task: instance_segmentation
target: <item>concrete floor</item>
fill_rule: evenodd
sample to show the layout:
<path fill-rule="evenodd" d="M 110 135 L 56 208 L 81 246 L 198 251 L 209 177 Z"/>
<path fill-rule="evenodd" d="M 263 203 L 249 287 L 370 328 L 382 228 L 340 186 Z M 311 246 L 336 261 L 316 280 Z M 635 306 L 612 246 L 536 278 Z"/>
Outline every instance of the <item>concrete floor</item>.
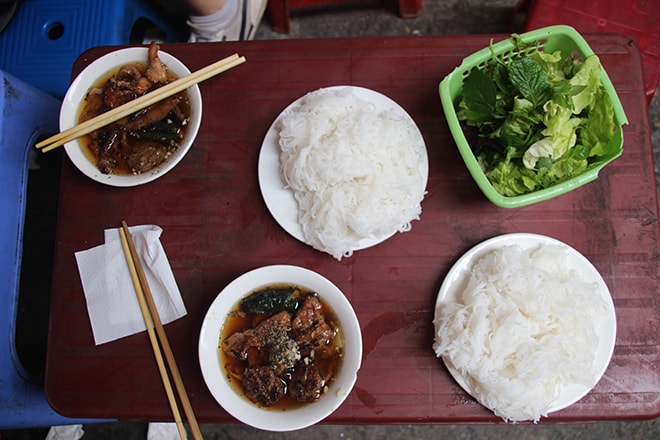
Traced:
<path fill-rule="evenodd" d="M 256 39 L 271 39 L 356 36 L 463 34 L 492 34 L 519 31 L 523 17 L 512 20 L 512 10 L 519 0 L 426 0 L 424 13 L 417 19 L 402 19 L 397 17 L 394 0 L 357 0 L 342 4 L 317 7 L 292 12 L 290 34 L 273 33 L 266 18 L 260 26 Z M 370 439 L 417 439 L 436 438 L 489 440 L 516 437 L 523 439 L 647 439 L 660 438 L 660 424 L 657 419 L 649 421 L 618 421 L 583 424 L 557 425 L 542 422 L 538 425 L 454 425 L 384 426 L 332 425 L 322 424 L 292 433 L 269 433 L 238 424 L 222 425 L 201 425 L 204 436 L 208 440 L 219 439 L 321 439 L 357 440 Z M 147 424 L 138 422 L 122 421 L 114 423 L 84 426 L 85 434 L 82 440 L 105 439 L 146 440 Z M 657 182 L 660 189 L 660 93 L 657 93 L 649 109 Z M 48 428 L 16 431 L 0 431 L 0 440 L 22 440 L 45 439 Z M 59 166 L 55 160 L 41 168 L 46 170 Z M 175 14 L 181 10 L 170 4 L 167 8 L 172 8 Z M 42 360 L 38 357 L 32 361 L 38 364 Z M 51 173 L 45 179 L 58 177 Z M 44 214 L 54 215 L 54 209 Z"/>

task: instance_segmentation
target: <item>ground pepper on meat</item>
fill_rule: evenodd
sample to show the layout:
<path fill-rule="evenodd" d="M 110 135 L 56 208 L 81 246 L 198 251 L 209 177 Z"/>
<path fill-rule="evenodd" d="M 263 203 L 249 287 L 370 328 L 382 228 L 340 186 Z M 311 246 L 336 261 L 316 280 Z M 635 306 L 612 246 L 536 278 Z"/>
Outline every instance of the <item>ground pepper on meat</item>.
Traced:
<path fill-rule="evenodd" d="M 252 294 L 263 294 L 265 288 L 277 293 L 277 289 L 286 289 L 294 295 L 295 309 L 291 310 L 289 306 L 272 310 L 268 313 L 247 313 L 238 306 L 228 318 L 219 342 L 221 358 L 228 377 L 234 388 L 255 404 L 273 409 L 286 409 L 317 401 L 325 393 L 337 374 L 341 365 L 343 352 L 343 337 L 335 315 L 318 294 L 298 287 L 284 286 L 269 286 Z"/>

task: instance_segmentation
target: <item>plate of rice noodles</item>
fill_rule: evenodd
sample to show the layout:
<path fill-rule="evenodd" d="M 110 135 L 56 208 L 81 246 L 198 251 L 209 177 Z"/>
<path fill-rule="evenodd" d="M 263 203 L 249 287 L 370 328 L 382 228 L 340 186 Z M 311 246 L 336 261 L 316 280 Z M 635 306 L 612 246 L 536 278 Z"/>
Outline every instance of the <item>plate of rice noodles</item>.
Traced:
<path fill-rule="evenodd" d="M 389 97 L 369 89 L 351 86 L 333 86 L 312 91 L 297 99 L 282 111 L 272 124 L 264 139 L 259 156 L 258 171 L 261 193 L 270 212 L 283 229 L 297 239 L 340 260 L 358 250 L 379 244 L 399 232 L 409 232 L 413 220 L 419 220 L 428 177 L 428 156 L 423 138 L 416 124 L 406 111 Z"/>
<path fill-rule="evenodd" d="M 433 348 L 458 384 L 481 404 L 508 422 L 538 421 L 550 413 L 566 408 L 584 397 L 598 382 L 607 368 L 613 352 L 616 334 L 615 310 L 609 290 L 597 269 L 579 252 L 558 240 L 537 234 L 515 233 L 495 237 L 478 244 L 461 257 L 449 271 L 441 286 L 435 307 Z"/>

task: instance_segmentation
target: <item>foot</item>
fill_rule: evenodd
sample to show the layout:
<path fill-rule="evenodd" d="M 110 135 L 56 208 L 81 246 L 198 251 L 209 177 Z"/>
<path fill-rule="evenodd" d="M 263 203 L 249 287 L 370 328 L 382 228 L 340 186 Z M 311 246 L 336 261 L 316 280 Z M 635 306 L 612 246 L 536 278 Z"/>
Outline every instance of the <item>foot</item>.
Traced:
<path fill-rule="evenodd" d="M 238 0 L 238 8 L 237 12 L 233 18 L 227 22 L 223 23 L 196 23 L 190 20 L 187 23 L 191 30 L 189 42 L 239 41 L 244 40 L 253 40 L 267 5 L 267 0 Z"/>

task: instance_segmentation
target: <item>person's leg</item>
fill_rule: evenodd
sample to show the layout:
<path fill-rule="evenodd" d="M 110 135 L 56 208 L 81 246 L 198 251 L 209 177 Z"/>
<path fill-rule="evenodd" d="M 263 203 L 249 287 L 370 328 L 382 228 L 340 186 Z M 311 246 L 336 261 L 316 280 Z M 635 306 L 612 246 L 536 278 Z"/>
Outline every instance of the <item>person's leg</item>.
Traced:
<path fill-rule="evenodd" d="M 190 14 L 196 16 L 207 16 L 219 11 L 222 7 L 226 4 L 227 0 L 186 0 L 186 1 Z"/>
<path fill-rule="evenodd" d="M 188 24 L 191 30 L 189 42 L 228 41 L 249 40 L 253 39 L 264 13 L 268 0 L 186 0 L 190 11 L 190 18 Z"/>

